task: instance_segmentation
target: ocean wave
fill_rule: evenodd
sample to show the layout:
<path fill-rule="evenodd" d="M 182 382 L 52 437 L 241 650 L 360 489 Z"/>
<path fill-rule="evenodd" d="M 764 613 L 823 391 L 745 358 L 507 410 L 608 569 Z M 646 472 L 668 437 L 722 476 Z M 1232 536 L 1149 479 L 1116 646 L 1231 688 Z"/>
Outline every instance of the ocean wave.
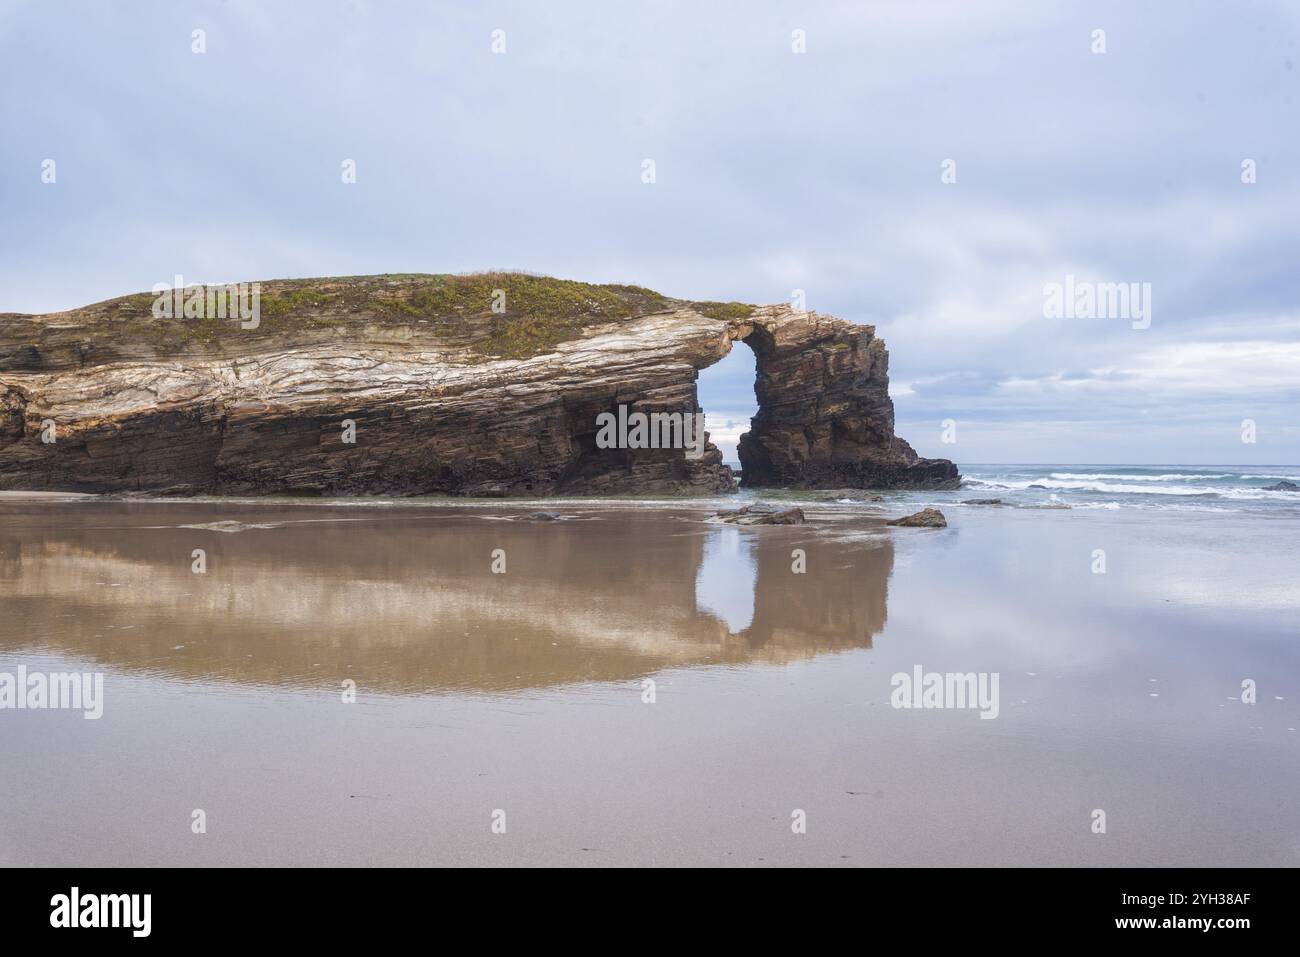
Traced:
<path fill-rule="evenodd" d="M 1207 480 L 1233 478 L 1237 473 L 1196 474 L 1172 473 L 1153 475 L 1122 474 L 1112 473 L 1088 473 L 1054 472 L 1049 475 L 1055 480 L 1102 481 L 1114 480 L 1148 482 L 1191 480 Z"/>
<path fill-rule="evenodd" d="M 1015 480 L 971 479 L 968 483 L 973 487 L 1012 491 L 1036 490 L 1032 486 L 1039 486 L 1044 490 L 1075 492 L 1090 492 L 1117 495 L 1159 495 L 1189 497 L 1220 497 L 1245 500 L 1267 500 L 1288 501 L 1294 498 L 1295 493 L 1269 491 L 1255 487 L 1134 484 L 1100 481 L 1068 480 L 1053 478 Z"/>
<path fill-rule="evenodd" d="M 1266 499 L 1244 499 L 1232 496 L 1221 498 L 1217 496 L 1137 496 L 1106 501 L 1081 499 L 1068 500 L 1053 494 L 1048 501 L 1070 504 L 1072 511 L 1118 511 L 1236 515 L 1246 515 L 1256 512 L 1273 516 L 1300 517 L 1300 501 L 1271 496 Z M 928 501 L 921 503 L 943 509 L 953 503 L 942 501 Z M 1003 505 L 1012 510 L 1025 507 L 1008 498 Z M 1261 503 L 1267 508 L 1260 508 Z"/>

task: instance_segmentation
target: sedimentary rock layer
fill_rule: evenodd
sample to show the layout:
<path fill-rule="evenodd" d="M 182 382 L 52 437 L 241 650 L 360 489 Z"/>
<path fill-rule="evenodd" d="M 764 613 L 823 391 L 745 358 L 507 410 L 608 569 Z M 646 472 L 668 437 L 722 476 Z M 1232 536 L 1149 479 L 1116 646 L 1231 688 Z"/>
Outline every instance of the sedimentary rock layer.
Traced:
<path fill-rule="evenodd" d="M 894 408 L 888 393 L 888 352 L 870 325 L 855 325 L 836 318 L 771 306 L 758 309 L 752 317 L 753 331 L 744 339 L 756 352 L 758 413 L 737 446 L 746 487 L 838 488 L 957 488 L 961 477 L 949 460 L 920 458 L 906 441 L 894 435 Z"/>
<path fill-rule="evenodd" d="M 598 449 L 597 416 L 625 404 L 632 411 L 697 412 L 696 374 L 743 339 L 757 354 L 759 412 L 740 446 L 745 484 L 811 487 L 949 487 L 959 479 L 951 462 L 920 459 L 893 431 L 893 409 L 887 393 L 887 353 L 872 328 L 778 306 L 686 302 L 632 287 L 589 286 L 538 277 L 492 274 L 481 276 L 387 276 L 263 283 L 257 328 L 223 318 L 156 318 L 154 296 L 142 294 L 48 316 L 0 315 L 0 489 L 252 494 L 449 494 L 494 496 L 728 491 L 735 481 L 711 442 L 695 461 L 681 449 Z"/>

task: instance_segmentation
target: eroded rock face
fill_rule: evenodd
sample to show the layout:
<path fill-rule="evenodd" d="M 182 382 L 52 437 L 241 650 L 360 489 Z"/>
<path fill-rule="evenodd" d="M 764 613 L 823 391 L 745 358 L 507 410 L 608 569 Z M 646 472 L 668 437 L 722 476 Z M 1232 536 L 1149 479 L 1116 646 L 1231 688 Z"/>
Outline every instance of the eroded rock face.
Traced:
<path fill-rule="evenodd" d="M 630 411 L 697 413 L 696 376 L 743 338 L 757 353 L 760 411 L 740 449 L 746 484 L 810 487 L 944 487 L 957 482 L 956 468 L 946 461 L 921 459 L 893 432 L 893 408 L 887 394 L 886 353 L 872 329 L 784 307 L 730 308 L 658 298 L 626 318 L 580 326 L 539 354 L 499 359 L 485 345 L 495 333 L 477 317 L 433 322 L 390 310 L 415 280 L 362 277 L 364 297 L 315 293 L 313 284 L 294 284 L 294 313 L 248 331 L 228 322 L 215 334 L 191 335 L 196 320 L 151 318 L 147 295 L 41 317 L 0 315 L 0 489 L 250 494 L 449 494 L 490 496 L 721 492 L 735 489 L 734 477 L 711 442 L 697 460 L 680 449 L 598 449 L 597 416 L 625 404 Z"/>
<path fill-rule="evenodd" d="M 894 435 L 894 409 L 888 393 L 888 351 L 871 328 L 812 313 L 797 314 L 784 307 L 765 307 L 756 314 L 753 333 L 746 341 L 753 346 L 757 359 L 757 395 L 760 409 L 749 432 L 741 437 L 738 448 L 745 485 L 808 488 L 957 488 L 960 478 L 956 467 L 948 460 L 920 458 L 904 440 Z"/>

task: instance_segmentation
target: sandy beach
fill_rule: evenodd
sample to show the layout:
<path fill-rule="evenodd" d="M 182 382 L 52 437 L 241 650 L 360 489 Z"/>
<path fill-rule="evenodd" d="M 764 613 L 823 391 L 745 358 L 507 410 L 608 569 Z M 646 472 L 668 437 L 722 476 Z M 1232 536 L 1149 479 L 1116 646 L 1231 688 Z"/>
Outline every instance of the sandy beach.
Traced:
<path fill-rule="evenodd" d="M 1300 860 L 1300 810 L 1278 797 L 1300 786 L 1300 669 L 1294 656 L 1296 541 L 1291 523 L 1264 514 L 951 508 L 946 530 L 884 528 L 895 507 L 806 503 L 807 525 L 743 529 L 709 523 L 712 504 L 577 503 L 556 507 L 560 521 L 529 521 L 535 502 L 486 506 L 8 500 L 0 502 L 0 668 L 103 673 L 103 717 L 90 722 L 74 711 L 8 710 L 0 743 L 0 864 L 125 865 L 361 864 L 1296 865 Z M 891 676 L 917 668 L 1000 675 L 1000 710 L 993 721 L 973 711 L 892 708 Z M 1258 684 L 1256 704 L 1241 701 L 1244 678 Z M 1106 810 L 1106 834 L 1090 828 L 1094 810 Z M 1095 549 L 1107 552 L 1106 574 L 1093 572 Z M 194 811 L 203 810 L 207 832 L 192 832 Z M 807 833 L 791 832 L 801 810 Z"/>

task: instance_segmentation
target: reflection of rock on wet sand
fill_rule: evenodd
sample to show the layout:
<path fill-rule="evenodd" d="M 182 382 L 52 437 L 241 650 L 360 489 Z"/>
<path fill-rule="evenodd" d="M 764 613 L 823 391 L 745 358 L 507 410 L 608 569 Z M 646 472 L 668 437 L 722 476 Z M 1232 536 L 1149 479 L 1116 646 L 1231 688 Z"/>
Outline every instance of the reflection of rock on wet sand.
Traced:
<path fill-rule="evenodd" d="M 741 530 L 704 525 L 696 513 L 599 509 L 571 522 L 525 523 L 494 520 L 494 513 L 458 509 L 261 507 L 100 503 L 32 508 L 7 516 L 0 544 L 0 591 L 7 613 L 0 625 L 0 652 L 46 648 L 125 670 L 145 670 L 176 677 L 332 688 L 351 677 L 363 691 L 504 690 L 579 681 L 628 680 L 670 666 L 792 660 L 826 651 L 867 647 L 885 622 L 886 583 L 894 559 L 888 542 L 850 544 L 818 536 L 812 527 Z M 219 519 L 253 526 L 235 534 L 190 527 Z M 792 574 L 790 552 L 798 546 L 808 553 L 808 574 Z M 192 549 L 206 549 L 208 574 L 190 572 Z M 506 574 L 490 573 L 492 550 L 506 551 Z"/>
<path fill-rule="evenodd" d="M 871 646 L 872 637 L 885 625 L 887 583 L 893 564 L 893 545 L 887 538 L 867 545 L 847 546 L 820 540 L 813 534 L 779 528 L 746 530 L 725 527 L 712 529 L 705 545 L 696 580 L 696 605 L 701 610 L 716 617 L 751 657 L 778 660 L 809 657 L 821 652 Z M 793 548 L 802 548 L 807 556 L 808 569 L 802 574 L 793 572 Z"/>
<path fill-rule="evenodd" d="M 752 537 L 744 535 L 736 528 L 721 528 L 709 531 L 704 545 L 702 558 L 697 572 L 695 594 L 697 608 L 713 615 L 723 622 L 733 635 L 749 627 L 753 622 L 757 576 L 757 564 L 754 554 L 754 541 Z"/>

